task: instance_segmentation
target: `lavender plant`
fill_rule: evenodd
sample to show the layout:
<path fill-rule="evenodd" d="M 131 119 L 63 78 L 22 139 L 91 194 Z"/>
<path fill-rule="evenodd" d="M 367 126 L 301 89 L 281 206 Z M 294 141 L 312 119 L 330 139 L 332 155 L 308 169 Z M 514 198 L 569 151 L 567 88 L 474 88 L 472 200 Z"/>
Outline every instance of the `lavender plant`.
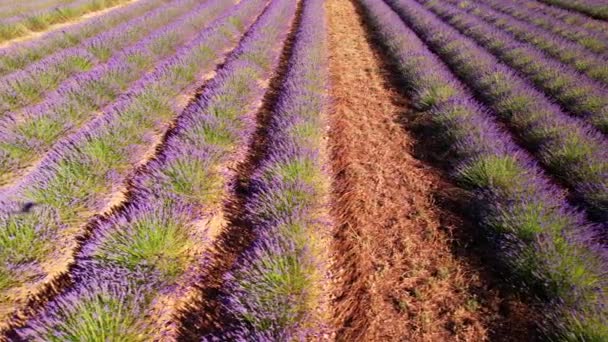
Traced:
<path fill-rule="evenodd" d="M 479 95 L 479 99 L 485 103 L 510 127 L 513 134 L 522 141 L 543 166 L 571 189 L 575 199 L 584 204 L 596 221 L 605 223 L 608 219 L 608 145 L 603 137 L 593 129 L 576 119 L 568 116 L 559 108 L 489 53 L 448 25 L 414 1 L 404 0 L 390 0 L 390 4 L 395 10 L 429 46 L 435 52 L 444 60 L 459 77 Z"/>
<path fill-rule="evenodd" d="M 608 337 L 606 303 L 606 260 L 605 249 L 598 245 L 593 226 L 587 223 L 582 215 L 568 204 L 562 191 L 546 178 L 538 167 L 495 122 L 488 109 L 476 102 L 466 88 L 412 30 L 405 26 L 399 15 L 381 0 L 361 0 L 362 5 L 371 24 L 394 60 L 419 113 L 431 121 L 449 152 L 448 162 L 454 178 L 472 193 L 472 205 L 480 223 L 497 252 L 496 260 L 502 263 L 511 273 L 510 279 L 518 288 L 541 294 L 541 298 L 547 306 L 545 313 L 552 312 L 544 327 L 549 336 L 567 340 L 602 340 Z M 415 3 L 392 2 L 399 13 L 410 9 L 420 23 L 434 24 L 434 18 Z M 442 39 L 448 39 L 443 28 Z"/>
<path fill-rule="evenodd" d="M 76 0 L 36 0 L 30 1 L 26 3 L 14 3 L 11 1 L 6 0 L 4 1 L 0 1 L 0 21 L 12 17 L 19 15 L 25 15 L 29 12 L 46 9 L 52 8 L 61 4 L 66 5 Z"/>

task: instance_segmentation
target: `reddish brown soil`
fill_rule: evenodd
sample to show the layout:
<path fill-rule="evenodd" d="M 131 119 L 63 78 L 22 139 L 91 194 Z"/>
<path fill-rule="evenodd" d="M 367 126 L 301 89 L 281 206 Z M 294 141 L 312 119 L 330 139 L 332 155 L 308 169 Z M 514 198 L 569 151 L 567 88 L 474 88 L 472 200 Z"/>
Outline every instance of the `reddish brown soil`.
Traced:
<path fill-rule="evenodd" d="M 531 309 L 514 298 L 506 299 L 497 288 L 497 282 L 474 256 L 464 256 L 454 251 L 465 242 L 453 237 L 471 235 L 474 228 L 459 216 L 436 203 L 439 195 L 454 193 L 455 188 L 433 167 L 412 156 L 417 140 L 397 122 L 410 114 L 407 98 L 395 91 L 387 79 L 390 73 L 384 57 L 372 44 L 356 5 L 347 0 L 327 0 L 326 5 L 329 21 L 331 93 L 334 103 L 329 119 L 330 125 L 329 139 L 334 181 L 333 187 L 334 195 L 333 215 L 336 221 L 333 246 L 335 282 L 333 323 L 336 327 L 338 341 L 443 341 L 530 340 L 534 329 L 528 321 Z"/>

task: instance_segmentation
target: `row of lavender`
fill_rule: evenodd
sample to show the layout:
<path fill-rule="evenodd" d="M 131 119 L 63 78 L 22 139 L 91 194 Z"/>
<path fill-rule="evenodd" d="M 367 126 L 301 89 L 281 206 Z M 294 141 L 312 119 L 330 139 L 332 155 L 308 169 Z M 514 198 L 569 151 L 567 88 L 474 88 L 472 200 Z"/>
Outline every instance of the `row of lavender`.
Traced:
<path fill-rule="evenodd" d="M 0 48 L 0 77 L 10 73 L 24 68 L 28 65 L 63 49 L 77 45 L 84 40 L 112 29 L 119 25 L 138 17 L 149 11 L 154 9 L 166 2 L 165 0 L 150 0 L 148 1 L 138 1 L 127 5 L 95 18 L 71 25 L 64 29 L 51 32 L 40 37 L 43 39 L 28 40 L 21 42 L 13 42 L 8 47 Z"/>
<path fill-rule="evenodd" d="M 53 7 L 33 12 L 26 15 L 17 15 L 13 17 L 0 19 L 0 42 L 9 40 L 23 36 L 31 32 L 43 31 L 52 25 L 62 23 L 76 19 L 86 14 L 122 4 L 131 0 L 78 0 L 66 6 Z"/>
<path fill-rule="evenodd" d="M 22 3 L 15 3 L 9 0 L 5 0 L 0 2 L 0 19 L 12 17 L 20 14 L 24 15 L 30 12 L 47 8 L 51 8 L 58 5 L 63 4 L 68 4 L 76 0 L 34 0 Z"/>
<path fill-rule="evenodd" d="M 212 236 L 205 223 L 220 211 L 231 174 L 226 168 L 250 142 L 255 128 L 254 117 L 259 107 L 267 85 L 259 80 L 268 79 L 279 63 L 280 51 L 277 47 L 285 38 L 295 14 L 295 2 L 287 0 L 275 0 L 268 7 L 218 73 L 206 86 L 202 96 L 183 112 L 156 158 L 134 177 L 130 205 L 97 222 L 91 238 L 77 258 L 77 265 L 72 271 L 76 284 L 49 304 L 43 312 L 17 332 L 25 339 L 45 340 L 52 336 L 62 339 L 85 340 L 125 340 L 134 341 L 170 338 L 176 331 L 170 315 L 163 313 L 176 308 L 165 307 L 167 297 L 183 296 L 198 280 L 196 271 L 205 267 L 203 250 Z M 256 2 L 243 1 L 237 7 L 231 21 L 247 25 L 251 18 L 238 20 L 235 14 Z M 168 317 L 167 322 L 158 322 L 160 317 Z M 254 8 L 264 4 L 258 1 Z M 222 31 L 235 28 L 224 27 Z"/>
<path fill-rule="evenodd" d="M 322 114 L 326 108 L 327 73 L 326 68 L 325 18 L 322 0 L 304 1 L 300 27 L 295 36 L 295 41 L 278 101 L 270 115 L 264 153 L 260 164 L 253 173 L 246 201 L 246 220 L 251 223 L 254 241 L 237 260 L 234 267 L 225 277 L 225 294 L 222 300 L 228 312 L 233 316 L 233 325 L 223 327 L 215 336 L 219 340 L 269 341 L 321 340 L 327 337 L 327 312 L 323 306 L 328 302 L 326 284 L 328 257 L 326 247 L 330 224 L 327 216 L 328 178 L 323 159 L 324 122 Z M 212 341 L 214 336 L 206 336 Z"/>
<path fill-rule="evenodd" d="M 87 221 L 114 205 L 117 200 L 116 195 L 122 193 L 125 179 L 132 173 L 135 165 L 145 162 L 146 155 L 153 151 L 159 140 L 158 133 L 166 130 L 169 124 L 186 105 L 180 94 L 185 92 L 192 94 L 205 75 L 213 71 L 227 50 L 231 50 L 265 4 L 261 1 L 245 1 L 225 15 L 209 23 L 209 28 L 200 32 L 194 40 L 179 50 L 175 56 L 167 60 L 153 72 L 138 82 L 132 93 L 114 104 L 78 133 L 66 139 L 44 159 L 37 169 L 8 198 L 3 200 L 0 217 L 0 272 L 5 280 L 0 292 L 9 305 L 17 305 L 19 290 L 25 287 L 36 287 L 54 277 L 49 270 L 73 251 Z M 17 211 L 24 202 L 36 202 L 36 212 L 32 215 L 22 215 Z M 30 246 L 28 250 L 23 250 L 24 246 Z"/>
<path fill-rule="evenodd" d="M 559 7 L 576 11 L 580 12 L 595 18 L 604 20 L 608 19 L 608 5 L 602 0 L 539 0 L 542 2 Z"/>
<path fill-rule="evenodd" d="M 482 3 L 477 4 L 458 0 L 451 0 L 450 2 L 462 9 L 477 16 L 486 22 L 497 28 L 505 31 L 521 42 L 530 44 L 528 48 L 535 47 L 549 56 L 556 59 L 578 71 L 599 82 L 603 86 L 608 85 L 608 59 L 604 56 L 596 54 L 588 50 L 583 46 L 561 37 L 548 30 L 534 25 L 528 22 L 520 20 L 496 10 L 489 6 Z"/>
<path fill-rule="evenodd" d="M 496 260 L 511 271 L 512 281 L 533 293 L 540 293 L 546 305 L 544 327 L 550 337 L 567 340 L 603 340 L 608 338 L 607 283 L 606 275 L 608 262 L 604 247 L 597 242 L 597 227 L 586 222 L 584 216 L 569 205 L 562 190 L 545 177 L 542 170 L 512 139 L 509 133 L 502 130 L 490 110 L 477 102 L 464 84 L 456 78 L 440 58 L 429 50 L 427 43 L 438 52 L 473 89 L 480 89 L 466 75 L 458 70 L 458 66 L 468 60 L 479 64 L 477 68 L 484 70 L 485 58 L 459 56 L 461 38 L 413 0 L 390 0 L 388 5 L 381 0 L 362 0 L 367 16 L 395 61 L 420 114 L 429 120 L 437 132 L 437 136 L 451 153 L 448 161 L 454 178 L 473 193 L 475 212 L 489 239 L 497 248 Z M 502 80 L 487 70 L 483 79 L 487 87 L 493 79 Z M 512 83 L 501 81 L 499 90 L 504 91 Z M 440 49 L 442 41 L 449 42 L 450 48 Z M 479 50 L 467 44 L 467 49 L 479 54 Z M 415 33 L 405 25 L 404 21 L 412 27 Z"/>
<path fill-rule="evenodd" d="M 0 78 L 0 114 L 5 115 L 10 111 L 17 111 L 42 100 L 47 93 L 59 87 L 63 82 L 68 83 L 71 77 L 106 62 L 113 56 L 122 50 L 136 43 L 154 31 L 174 21 L 176 17 L 180 16 L 194 9 L 199 2 L 191 1 L 172 1 L 156 8 L 145 14 L 94 37 L 88 39 L 73 48 L 65 49 L 58 53 L 49 55 L 37 62 L 10 74 Z"/>
<path fill-rule="evenodd" d="M 577 118 L 573 118 L 565 113 L 555 104 L 491 54 L 425 9 L 415 1 L 391 1 L 395 9 L 407 23 L 451 68 L 461 79 L 479 95 L 481 100 L 510 128 L 512 132 L 550 173 L 557 177 L 572 190 L 576 200 L 585 205 L 591 215 L 599 222 L 606 222 L 608 218 L 608 150 L 608 142 L 600 133 Z"/>
<path fill-rule="evenodd" d="M 142 86 L 142 79 L 154 80 L 145 77 L 153 73 L 171 56 L 181 47 L 185 46 L 220 13 L 230 6 L 231 2 L 211 0 L 199 5 L 170 24 L 153 32 L 146 38 L 110 59 L 107 63 L 102 64 L 86 72 L 75 76 L 54 92 L 50 93 L 46 100 L 34 106 L 28 107 L 22 112 L 8 115 L 0 120 L 0 154 L 1 168 L 0 184 L 11 181 L 22 175 L 25 168 L 41 158 L 64 137 L 74 132 L 84 124 L 97 116 L 99 111 L 108 111 L 107 105 L 113 106 L 122 99 L 133 97 Z M 185 0 L 177 2 L 186 5 L 195 1 Z"/>
<path fill-rule="evenodd" d="M 504 63 L 524 75 L 538 88 L 542 90 L 570 113 L 579 117 L 602 132 L 608 135 L 608 91 L 603 84 L 594 81 L 579 73 L 575 70 L 547 56 L 530 44 L 519 42 L 511 35 L 486 23 L 475 16 L 469 14 L 448 3 L 442 3 L 432 0 L 419 0 L 431 11 L 478 44 L 494 54 L 500 62 Z"/>
<path fill-rule="evenodd" d="M 587 17 L 548 6 L 533 0 L 513 0 L 509 1 L 493 0 L 476 0 L 476 2 L 482 3 L 522 21 L 532 24 L 578 44 L 595 53 L 608 57 L 608 23 L 602 22 L 595 22 Z"/>

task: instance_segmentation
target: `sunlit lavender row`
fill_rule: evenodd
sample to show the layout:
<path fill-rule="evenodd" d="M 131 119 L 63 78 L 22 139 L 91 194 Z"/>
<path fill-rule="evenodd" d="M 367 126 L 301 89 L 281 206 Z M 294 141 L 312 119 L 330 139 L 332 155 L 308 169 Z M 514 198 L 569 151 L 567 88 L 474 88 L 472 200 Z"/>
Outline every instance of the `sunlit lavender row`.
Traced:
<path fill-rule="evenodd" d="M 602 84 L 594 81 L 579 73 L 572 68 L 546 56 L 540 51 L 530 45 L 516 41 L 512 36 L 505 32 L 496 29 L 477 18 L 462 11 L 456 7 L 445 3 L 440 4 L 432 0 L 419 0 L 430 10 L 462 33 L 495 55 L 499 61 L 507 65 L 526 76 L 536 87 L 542 90 L 570 113 L 583 118 L 588 123 L 608 135 L 608 89 Z"/>
<path fill-rule="evenodd" d="M 323 246 L 330 232 L 328 217 L 328 171 L 323 159 L 323 139 L 325 122 L 322 116 L 328 108 L 325 91 L 327 87 L 326 65 L 325 24 L 323 0 L 303 1 L 301 21 L 278 100 L 267 128 L 266 146 L 262 160 L 252 176 L 249 195 L 246 200 L 246 216 L 251 225 L 254 241 L 238 259 L 235 266 L 226 276 L 226 292 L 223 303 L 236 322 L 215 334 L 215 338 L 248 341 L 322 340 L 325 336 L 327 313 L 324 305 L 328 304 L 326 284 L 327 268 L 327 254 Z"/>
<path fill-rule="evenodd" d="M 608 217 L 608 142 L 600 133 L 580 120 L 569 116 L 548 98 L 523 79 L 514 71 L 499 61 L 492 54 L 461 34 L 456 30 L 413 0 L 395 0 L 390 2 L 404 20 L 450 67 L 452 71 L 460 77 L 465 84 L 481 95 L 480 100 L 490 108 L 510 128 L 512 132 L 550 173 L 569 186 L 577 198 L 599 222 L 606 222 Z"/>
<path fill-rule="evenodd" d="M 0 141 L 2 145 L 0 152 L 0 160 L 2 160 L 3 182 L 13 181 L 22 174 L 25 168 L 41 158 L 55 146 L 56 142 L 75 132 L 84 124 L 99 116 L 100 111 L 111 111 L 115 105 L 137 95 L 141 91 L 153 86 L 154 75 L 163 70 L 165 61 L 198 36 L 199 31 L 232 4 L 224 1 L 211 0 L 195 7 L 194 11 L 185 15 L 167 26 L 158 29 L 145 39 L 112 58 L 107 62 L 77 76 L 49 95 L 46 100 L 34 106 L 29 107 L 22 113 L 12 113 L 0 120 Z"/>
<path fill-rule="evenodd" d="M 70 77 L 82 72 L 88 71 L 98 65 L 109 61 L 111 57 L 151 34 L 155 36 L 154 30 L 161 28 L 175 21 L 179 21 L 178 17 L 185 14 L 194 15 L 188 11 L 197 12 L 195 6 L 198 2 L 190 0 L 191 1 L 173 1 L 152 11 L 125 23 L 111 30 L 86 40 L 76 46 L 48 56 L 0 79 L 0 112 L 4 114 L 9 111 L 16 111 L 33 104 L 42 101 L 47 93 L 70 81 Z"/>
<path fill-rule="evenodd" d="M 19 14 L 12 17 L 0 19 L 0 42 L 20 37 L 32 32 L 37 32 L 42 31 L 48 28 L 52 25 L 62 23 L 76 19 L 86 14 L 121 4 L 130 0 L 77 0 L 65 6 L 55 6 L 30 12 Z"/>
<path fill-rule="evenodd" d="M 128 339 L 147 340 L 156 337 L 167 338 L 175 332 L 160 322 L 153 322 L 173 309 L 164 306 L 168 298 L 185 295 L 198 279 L 196 272 L 205 267 L 203 246 L 209 243 L 208 231 L 203 223 L 217 213 L 229 184 L 228 173 L 223 169 L 235 155 L 235 149 L 242 149 L 247 145 L 254 131 L 253 116 L 266 87 L 255 81 L 260 78 L 268 78 L 277 65 L 280 50 L 272 48 L 284 41 L 295 7 L 293 2 L 277 0 L 268 7 L 205 90 L 200 100 L 191 104 L 178 119 L 176 126 L 160 153 L 143 172 L 135 176 L 132 199 L 127 208 L 100 223 L 89 242 L 83 248 L 74 271 L 76 286 L 51 303 L 48 310 L 30 323 L 20 333 L 24 338 L 44 339 L 49 336 L 60 336 L 64 338 L 94 340 L 104 336 L 113 339 Z M 111 315 L 117 302 L 126 309 Z M 90 314 L 100 317 L 96 322 L 85 320 Z M 141 313 L 150 313 L 151 320 L 146 321 Z M 112 283 L 118 283 L 125 288 L 112 288 Z M 120 325 L 121 329 L 107 329 L 115 324 Z M 116 279 L 108 279 L 107 274 L 114 274 Z"/>
<path fill-rule="evenodd" d="M 62 30 L 52 32 L 44 35 L 42 40 L 26 40 L 22 42 L 15 42 L 4 48 L 0 49 L 0 75 L 3 75 L 20 70 L 30 64 L 64 49 L 74 46 L 87 39 L 103 33 L 116 27 L 128 21 L 144 14 L 165 3 L 165 0 L 152 0 L 148 1 L 139 1 L 116 9 L 102 16 L 86 21 L 69 26 Z"/>
<path fill-rule="evenodd" d="M 608 37 L 608 23 L 595 23 L 584 16 L 573 13 L 569 11 L 561 11 L 557 8 L 547 6 L 535 1 L 525 0 L 518 0 L 507 2 L 496 0 L 478 0 L 477 2 L 482 5 L 486 5 L 496 10 L 540 28 L 546 29 L 554 34 L 556 38 L 561 37 L 569 40 L 603 57 L 608 57 L 608 44 L 606 41 Z"/>
<path fill-rule="evenodd" d="M 100 117 L 89 124 L 78 133 L 68 138 L 45 158 L 33 172 L 8 197 L 2 207 L 4 212 L 0 232 L 17 223 L 31 244 L 39 247 L 19 257 L 17 264 L 11 256 L 16 255 L 11 250 L 23 246 L 9 239 L 5 248 L 7 259 L 1 260 L 2 269 L 8 281 L 2 290 L 4 294 L 26 287 L 35 287 L 43 278 L 52 276 L 46 269 L 62 260 L 76 248 L 78 236 L 83 234 L 83 225 L 94 216 L 110 208 L 124 190 L 125 181 L 138 165 L 146 162 L 145 155 L 151 153 L 160 141 L 159 133 L 169 128 L 169 124 L 187 105 L 180 100 L 181 93 L 192 94 L 200 84 L 204 76 L 214 70 L 226 51 L 233 49 L 244 32 L 258 15 L 265 3 L 261 0 L 244 2 L 209 24 L 209 28 L 201 31 L 192 42 L 180 49 L 176 55 L 162 64 L 157 71 L 140 80 L 137 90 L 112 106 Z M 47 218 L 52 216 L 54 224 L 47 226 L 44 215 L 22 216 L 15 209 L 23 202 L 35 202 L 37 212 L 48 213 Z"/>
<path fill-rule="evenodd" d="M 583 46 L 554 34 L 548 30 L 522 20 L 517 19 L 492 8 L 482 3 L 475 4 L 470 2 L 455 0 L 451 0 L 450 2 L 472 14 L 491 24 L 495 27 L 513 35 L 519 41 L 531 44 L 548 55 L 570 66 L 580 72 L 585 74 L 591 78 L 600 82 L 604 85 L 608 85 L 608 61 L 604 56 L 599 56 L 588 50 Z M 593 41 L 602 42 L 602 40 L 590 38 Z"/>

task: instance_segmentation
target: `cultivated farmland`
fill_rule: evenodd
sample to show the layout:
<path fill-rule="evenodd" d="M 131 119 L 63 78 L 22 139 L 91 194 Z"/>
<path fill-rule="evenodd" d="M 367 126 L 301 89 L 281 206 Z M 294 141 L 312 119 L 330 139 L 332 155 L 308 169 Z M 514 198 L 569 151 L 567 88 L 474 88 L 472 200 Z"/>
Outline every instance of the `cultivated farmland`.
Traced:
<path fill-rule="evenodd" d="M 601 0 L 34 0 L 19 2 L 0 0 L 0 341 L 608 341 L 608 5 Z"/>

